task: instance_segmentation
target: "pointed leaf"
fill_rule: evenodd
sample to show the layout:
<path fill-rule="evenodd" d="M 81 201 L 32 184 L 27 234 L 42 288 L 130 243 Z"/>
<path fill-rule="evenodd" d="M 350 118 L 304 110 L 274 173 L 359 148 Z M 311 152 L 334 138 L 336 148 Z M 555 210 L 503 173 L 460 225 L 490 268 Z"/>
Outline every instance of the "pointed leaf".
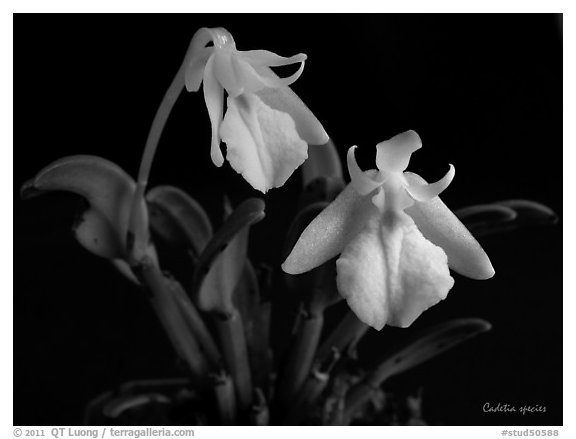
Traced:
<path fill-rule="evenodd" d="M 320 177 L 332 178 L 343 182 L 343 175 L 342 164 L 338 152 L 333 142 L 330 138 L 325 145 L 309 147 L 308 152 L 308 160 L 302 165 L 302 178 L 304 187 L 317 178 Z"/>
<path fill-rule="evenodd" d="M 115 164 L 100 157 L 84 155 L 64 157 L 52 163 L 39 172 L 35 178 L 25 183 L 20 191 L 24 199 L 50 191 L 69 191 L 82 196 L 88 201 L 90 208 L 78 224 L 75 233 L 80 243 L 88 250 L 97 255 L 111 259 L 125 258 L 126 235 L 132 199 L 135 189 L 135 184 L 131 177 Z M 141 221 L 146 222 L 146 208 L 143 203 L 140 209 Z"/>
<path fill-rule="evenodd" d="M 193 293 L 198 301 L 201 309 L 217 311 L 218 309 L 222 312 L 227 313 L 232 305 L 231 296 L 244 267 L 246 250 L 247 228 L 265 217 L 264 203 L 261 199 L 252 198 L 244 202 L 230 215 L 222 226 L 214 235 L 199 258 L 194 277 Z M 213 288 L 225 287 L 223 291 L 215 292 Z M 203 279 L 212 271 L 206 284 Z M 217 273 L 223 274 L 228 278 L 218 278 Z M 216 293 L 220 298 L 212 297 Z M 240 235 L 244 229 L 244 236 Z M 217 268 L 212 269 L 215 263 Z"/>
<path fill-rule="evenodd" d="M 558 223 L 558 215 L 548 207 L 537 202 L 529 200 L 515 199 L 517 200 L 507 200 L 485 205 L 472 206 L 460 209 L 457 212 L 458 216 L 467 224 L 473 234 L 477 237 L 512 231 L 522 226 L 550 225 Z"/>
<path fill-rule="evenodd" d="M 241 278 L 246 260 L 248 241 L 248 226 L 238 232 L 236 236 L 230 241 L 225 249 L 216 258 L 210 266 L 209 270 L 203 279 L 198 294 L 198 305 L 200 309 L 206 312 L 214 312 L 223 315 L 228 315 L 234 313 L 233 294 Z"/>
<path fill-rule="evenodd" d="M 475 336 L 490 330 L 492 326 L 490 323 L 484 320 L 475 318 L 466 318 L 448 321 L 426 330 L 426 334 L 414 342 L 390 356 L 373 372 L 369 378 L 370 382 L 375 386 L 379 386 L 383 380 L 406 371 L 434 358 L 446 351 Z"/>
<path fill-rule="evenodd" d="M 388 378 L 406 371 L 423 363 L 475 336 L 491 329 L 491 324 L 485 320 L 474 318 L 467 318 L 448 321 L 427 330 L 426 334 L 404 348 L 389 356 L 376 368 L 350 389 L 346 399 L 346 417 L 350 417 L 368 401 L 374 389 L 378 388 Z"/>
<path fill-rule="evenodd" d="M 117 418 L 129 410 L 137 409 L 143 406 L 148 406 L 151 404 L 170 404 L 171 400 L 163 394 L 155 393 L 146 393 L 146 394 L 123 396 L 118 397 L 110 401 L 103 409 L 104 415 L 109 418 Z"/>
<path fill-rule="evenodd" d="M 193 255 L 198 257 L 204 249 L 212 236 L 212 227 L 209 219 L 205 211 L 200 204 L 183 191 L 173 186 L 157 186 L 150 190 L 146 196 L 150 212 L 150 228 L 170 246 L 174 248 L 184 248 L 192 251 Z"/>
<path fill-rule="evenodd" d="M 327 177 L 321 176 L 312 180 L 305 186 L 303 191 L 300 195 L 298 203 L 298 212 L 309 205 L 318 202 L 331 202 L 343 191 L 346 186 L 345 182 L 341 178 L 335 177 Z"/>
<path fill-rule="evenodd" d="M 260 291 L 257 275 L 251 263 L 247 260 L 244 267 L 244 270 L 233 294 L 233 300 L 243 320 L 246 339 L 251 366 L 253 373 L 253 381 L 255 386 L 259 387 L 266 388 L 269 376 L 270 369 L 271 351 L 269 346 L 270 306 L 270 301 L 263 298 Z"/>
<path fill-rule="evenodd" d="M 454 213 L 463 223 L 467 228 L 473 232 L 478 228 L 482 228 L 492 224 L 500 224 L 510 222 L 516 219 L 517 215 L 516 211 L 506 206 L 494 204 L 484 204 L 482 205 L 476 205 L 458 209 Z"/>

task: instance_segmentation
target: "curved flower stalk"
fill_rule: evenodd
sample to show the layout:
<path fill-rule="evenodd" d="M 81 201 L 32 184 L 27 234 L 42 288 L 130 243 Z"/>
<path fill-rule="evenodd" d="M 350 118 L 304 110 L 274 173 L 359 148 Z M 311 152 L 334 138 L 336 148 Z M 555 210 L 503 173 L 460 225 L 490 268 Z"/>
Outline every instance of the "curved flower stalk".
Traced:
<path fill-rule="evenodd" d="M 264 193 L 271 188 L 282 186 L 290 176 L 307 158 L 307 144 L 318 145 L 327 143 L 329 139 L 321 124 L 289 87 L 302 73 L 307 55 L 299 54 L 286 58 L 265 50 L 238 51 L 231 33 L 222 28 L 202 28 L 194 35 L 191 45 L 191 55 L 185 75 L 185 83 L 188 91 L 198 91 L 202 82 L 204 96 L 212 127 L 211 158 L 215 166 L 222 166 L 224 159 L 220 146 L 221 139 L 227 146 L 227 159 L 232 167 L 239 173 L 256 189 Z M 300 63 L 298 71 L 289 77 L 280 78 L 269 68 Z M 226 114 L 224 115 L 224 90 L 228 93 Z M 207 47 L 210 42 L 214 46 Z"/>
<path fill-rule="evenodd" d="M 428 184 L 419 176 L 405 171 L 412 153 L 423 146 L 417 132 L 407 131 L 377 145 L 376 165 L 378 169 L 364 172 L 357 165 L 354 154 L 355 147 L 349 148 L 347 160 L 352 182 L 304 231 L 282 267 L 285 272 L 292 274 L 303 273 L 340 254 L 337 264 L 337 285 L 340 293 L 360 320 L 378 330 L 386 325 L 407 327 L 424 311 L 446 297 L 454 282 L 448 267 L 463 275 L 477 280 L 493 277 L 494 271 L 488 257 L 478 243 L 438 196 L 450 183 L 454 176 L 454 167 L 438 182 Z"/>

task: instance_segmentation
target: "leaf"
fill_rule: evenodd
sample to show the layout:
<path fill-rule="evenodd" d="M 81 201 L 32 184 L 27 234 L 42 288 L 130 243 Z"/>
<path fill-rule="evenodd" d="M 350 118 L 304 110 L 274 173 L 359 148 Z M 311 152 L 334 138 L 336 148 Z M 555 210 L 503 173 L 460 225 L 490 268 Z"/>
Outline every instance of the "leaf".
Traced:
<path fill-rule="evenodd" d="M 369 400 L 372 390 L 377 388 L 386 380 L 392 376 L 402 373 L 423 363 L 475 336 L 491 329 L 491 324 L 485 320 L 474 318 L 467 318 L 448 321 L 426 330 L 426 334 L 407 346 L 388 357 L 369 373 L 357 384 L 350 389 L 346 399 L 346 418 L 350 417 Z"/>
<path fill-rule="evenodd" d="M 200 204 L 179 188 L 172 186 L 157 186 L 150 190 L 146 196 L 150 213 L 150 226 L 153 232 L 163 239 L 172 248 L 185 248 L 191 250 L 194 256 L 198 257 L 204 249 L 212 236 L 212 227 L 209 219 L 205 211 Z"/>
<path fill-rule="evenodd" d="M 529 226 L 552 225 L 558 223 L 558 217 L 554 211 L 548 207 L 540 203 L 530 200 L 514 199 L 512 200 L 506 200 L 484 205 L 477 205 L 459 209 L 455 213 L 466 225 L 475 236 L 486 236 L 515 230 L 521 227 Z"/>
<path fill-rule="evenodd" d="M 343 191 L 346 186 L 344 182 L 341 178 L 320 176 L 312 180 L 304 186 L 304 189 L 299 198 L 298 205 L 298 209 L 299 211 L 309 205 L 318 202 L 331 202 Z"/>
<path fill-rule="evenodd" d="M 531 200 L 515 199 L 510 200 L 506 200 L 495 203 L 497 205 L 513 209 L 517 214 L 516 224 L 520 225 L 548 225 L 555 224 L 559 221 L 557 214 L 550 208 L 540 203 Z"/>
<path fill-rule="evenodd" d="M 303 186 L 305 187 L 314 180 L 319 177 L 323 177 L 335 179 L 343 182 L 342 164 L 336 148 L 331 138 L 326 144 L 319 146 L 311 146 L 308 150 L 308 160 L 302 166 L 302 172 Z"/>
<path fill-rule="evenodd" d="M 269 334 L 271 303 L 263 298 L 261 293 L 257 275 L 251 263 L 246 261 L 243 272 L 236 286 L 233 296 L 234 303 L 243 320 L 247 346 L 250 359 L 250 364 L 252 369 L 254 385 L 265 389 L 267 386 L 271 364 L 271 352 L 269 344 Z"/>
<path fill-rule="evenodd" d="M 158 393 L 147 393 L 138 395 L 122 396 L 115 398 L 103 407 L 103 414 L 109 418 L 118 418 L 127 411 L 145 406 L 160 404 L 168 405 L 172 402 L 165 395 Z"/>
<path fill-rule="evenodd" d="M 499 223 L 512 221 L 517 218 L 517 213 L 512 209 L 507 207 L 494 204 L 486 204 L 484 205 L 475 205 L 459 209 L 454 212 L 456 215 L 468 229 L 473 230 L 476 228 L 484 226 L 490 223 Z"/>
<path fill-rule="evenodd" d="M 232 296 L 234 290 L 244 268 L 248 234 L 248 227 L 264 218 L 264 211 L 265 205 L 262 200 L 253 198 L 245 201 L 228 217 L 222 226 L 214 235 L 201 255 L 195 270 L 194 278 L 193 293 L 196 297 L 199 307 L 205 311 L 212 311 L 227 314 L 233 309 Z"/>
<path fill-rule="evenodd" d="M 427 330 L 427 334 L 388 358 L 374 371 L 370 378 L 372 383 L 377 385 L 374 380 L 381 382 L 390 377 L 402 373 L 427 361 L 471 338 L 479 334 L 489 331 L 492 325 L 483 319 L 468 318 L 449 321 L 436 326 Z"/>
<path fill-rule="evenodd" d="M 135 184 L 131 177 L 115 164 L 105 159 L 96 156 L 82 155 L 76 155 L 62 158 L 45 167 L 35 177 L 24 184 L 21 189 L 21 198 L 26 199 L 52 191 L 68 191 L 84 197 L 88 202 L 90 206 L 76 225 L 74 231 L 77 238 L 81 245 L 94 254 L 110 259 L 126 259 L 126 235 L 132 200 L 135 189 Z M 142 203 L 139 214 L 142 221 L 147 222 L 146 206 Z"/>

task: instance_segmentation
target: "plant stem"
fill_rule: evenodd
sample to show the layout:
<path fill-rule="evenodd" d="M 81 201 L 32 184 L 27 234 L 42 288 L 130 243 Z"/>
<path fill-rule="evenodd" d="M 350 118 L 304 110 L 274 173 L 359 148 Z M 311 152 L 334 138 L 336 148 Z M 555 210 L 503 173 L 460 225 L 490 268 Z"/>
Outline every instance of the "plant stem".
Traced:
<path fill-rule="evenodd" d="M 317 359 L 313 364 L 312 369 L 290 407 L 284 423 L 287 425 L 296 425 L 301 419 L 307 415 L 310 409 L 316 402 L 327 386 L 331 375 L 332 370 L 340 358 L 339 352 L 334 349 L 330 358 L 326 361 L 321 363 Z"/>
<path fill-rule="evenodd" d="M 378 386 L 371 385 L 369 380 L 366 380 L 354 385 L 346 396 L 345 405 L 344 419 L 349 419 L 365 404 L 369 401 L 372 396 L 372 394 L 376 391 Z"/>
<path fill-rule="evenodd" d="M 138 214 L 138 208 L 141 204 L 148 181 L 148 179 L 160 138 L 168 118 L 185 84 L 185 72 L 189 62 L 194 46 L 194 39 L 188 49 L 183 61 L 171 83 L 164 95 L 153 120 L 147 139 L 140 164 L 136 186 L 131 208 L 127 233 L 128 252 L 132 252 L 131 244 L 137 251 L 141 248 L 145 248 L 147 232 L 145 223 L 143 225 Z"/>
<path fill-rule="evenodd" d="M 288 406 L 288 412 L 283 425 L 298 425 L 298 423 L 307 412 L 313 402 L 321 395 L 329 381 L 329 374 L 323 373 L 313 370 L 303 385 L 295 400 L 289 408 Z"/>
<path fill-rule="evenodd" d="M 290 353 L 288 363 L 284 371 L 280 384 L 277 397 L 281 406 L 288 407 L 308 376 L 312 365 L 320 337 L 323 325 L 323 314 L 312 314 L 310 315 L 305 315 L 301 321 Z"/>
<path fill-rule="evenodd" d="M 256 396 L 257 402 L 252 408 L 250 415 L 250 420 L 252 425 L 269 425 L 269 410 L 267 402 L 263 392 L 260 388 L 256 388 Z"/>
<path fill-rule="evenodd" d="M 234 425 L 236 418 L 236 400 L 234 392 L 234 386 L 230 376 L 224 373 L 213 376 L 214 383 L 213 384 L 220 418 L 222 425 Z"/>
<path fill-rule="evenodd" d="M 365 334 L 369 327 L 358 319 L 353 312 L 348 311 L 346 315 L 319 348 L 318 359 L 322 362 L 332 354 L 333 349 L 335 349 L 342 354 L 345 350 L 353 351 L 357 343 Z"/>
<path fill-rule="evenodd" d="M 221 367 L 222 358 L 219 350 L 212 336 L 208 330 L 198 311 L 178 281 L 171 280 L 171 290 L 178 305 L 185 319 L 194 335 L 198 340 L 202 349 L 213 368 Z"/>
<path fill-rule="evenodd" d="M 234 382 L 241 411 L 245 411 L 249 409 L 252 402 L 252 383 L 246 341 L 242 319 L 238 312 L 235 309 L 233 313 L 225 316 L 217 316 L 215 319 L 216 326 L 220 337 L 220 342 L 223 352 L 225 363 L 231 375 Z"/>
<path fill-rule="evenodd" d="M 271 306 L 270 302 L 260 303 L 258 315 L 255 317 L 254 328 L 252 336 L 252 344 L 249 348 L 253 365 L 254 385 L 263 389 L 268 389 L 269 385 L 270 372 L 272 360 L 272 353 L 270 347 L 270 339 L 269 334 Z"/>
<path fill-rule="evenodd" d="M 204 378 L 207 371 L 207 364 L 194 337 L 188 327 L 177 304 L 168 290 L 168 284 L 157 266 L 150 259 L 146 258 L 135 267 L 135 272 L 141 282 L 151 293 L 150 300 L 175 350 L 186 363 L 188 367 L 195 385 L 201 388 L 205 387 L 205 382 Z"/>

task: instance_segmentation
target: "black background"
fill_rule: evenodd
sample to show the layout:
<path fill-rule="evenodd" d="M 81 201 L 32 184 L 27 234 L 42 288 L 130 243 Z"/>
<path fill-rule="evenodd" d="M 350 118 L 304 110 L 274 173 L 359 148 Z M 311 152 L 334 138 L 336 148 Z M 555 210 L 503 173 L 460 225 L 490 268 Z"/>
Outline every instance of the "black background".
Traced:
<path fill-rule="evenodd" d="M 87 400 L 126 380 L 176 375 L 172 352 L 144 298 L 106 263 L 83 250 L 69 232 L 78 202 L 73 195 L 55 194 L 22 203 L 17 188 L 44 166 L 63 155 L 94 154 L 110 159 L 135 176 L 150 123 L 197 27 L 225 26 L 234 36 L 239 50 L 264 48 L 286 56 L 305 51 L 308 57 L 303 76 L 292 86 L 322 122 L 343 156 L 350 145 L 357 144 L 362 168 L 373 166 L 375 144 L 409 128 L 418 131 L 425 145 L 413 158 L 409 168 L 430 180 L 442 176 L 451 162 L 456 166 L 456 179 L 442 197 L 451 208 L 515 197 L 545 202 L 562 216 L 562 17 L 553 15 L 200 15 L 16 15 L 14 34 L 14 423 L 24 425 L 79 424 Z M 472 316 L 485 318 L 494 324 L 493 331 L 446 355 L 395 380 L 393 386 L 424 389 L 424 416 L 430 423 L 450 425 L 558 425 L 562 423 L 562 230 L 558 227 L 526 229 L 481 240 L 497 272 L 493 279 L 479 283 L 454 275 L 457 283 L 447 300 L 423 314 L 409 330 L 386 328 L 381 334 L 371 333 L 360 347 L 367 360 L 388 349 L 412 331 L 449 318 Z M 151 184 L 174 184 L 190 192 L 217 221 L 224 191 L 235 204 L 257 193 L 227 165 L 216 169 L 209 160 L 210 127 L 201 93 L 183 93 L 167 125 L 152 172 Z M 253 259 L 279 265 L 279 249 L 294 209 L 301 180 L 293 177 L 286 186 L 266 194 L 268 219 L 253 229 Z M 483 413 L 484 403 L 546 406 L 546 412 L 529 415 Z"/>

